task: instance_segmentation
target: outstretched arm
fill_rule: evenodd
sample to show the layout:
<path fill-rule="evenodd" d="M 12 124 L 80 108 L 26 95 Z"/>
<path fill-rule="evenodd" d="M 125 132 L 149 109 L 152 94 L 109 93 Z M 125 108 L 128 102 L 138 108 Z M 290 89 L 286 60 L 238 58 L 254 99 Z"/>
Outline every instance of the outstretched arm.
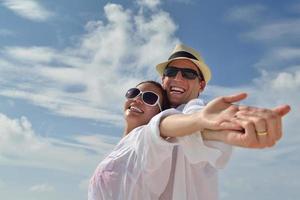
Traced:
<path fill-rule="evenodd" d="M 239 93 L 241 94 L 217 98 L 208 103 L 202 110 L 192 114 L 180 114 L 168 116 L 161 121 L 160 126 L 160 132 L 162 137 L 178 137 L 191 134 L 197 131 L 202 131 L 204 140 L 212 140 L 221 141 L 231 145 L 249 148 L 261 148 L 273 146 L 282 136 L 282 119 L 290 110 L 290 106 L 284 105 L 278 107 L 272 110 L 263 108 L 259 108 L 247 106 L 240 106 L 232 104 L 244 99 L 248 96 L 244 93 Z"/>
<path fill-rule="evenodd" d="M 239 107 L 232 104 L 237 102 L 246 98 L 246 93 L 241 93 L 235 95 L 217 98 L 208 103 L 203 109 L 195 113 L 191 114 L 180 114 L 168 116 L 161 120 L 160 126 L 160 130 L 161 136 L 166 137 L 175 137 L 187 135 L 191 134 L 196 131 L 207 129 L 216 130 L 242 130 L 242 127 L 236 123 L 231 121 L 231 120 L 238 111 Z"/>

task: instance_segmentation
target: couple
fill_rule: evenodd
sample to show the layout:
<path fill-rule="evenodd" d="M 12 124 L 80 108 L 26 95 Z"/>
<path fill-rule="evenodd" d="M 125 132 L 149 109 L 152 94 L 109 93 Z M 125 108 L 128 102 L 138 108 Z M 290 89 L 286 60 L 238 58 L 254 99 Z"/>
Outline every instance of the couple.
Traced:
<path fill-rule="evenodd" d="M 218 200 L 217 169 L 224 167 L 231 154 L 231 145 L 249 148 L 260 148 L 273 146 L 282 135 L 281 118 L 290 111 L 289 106 L 281 106 L 273 110 L 263 109 L 245 106 L 240 106 L 233 104 L 247 97 L 245 93 L 224 97 L 217 98 L 205 105 L 198 97 L 211 77 L 210 70 L 195 50 L 183 45 L 177 45 L 167 61 L 158 65 L 156 69 L 162 77 L 162 86 L 158 83 L 151 81 L 146 81 L 139 84 L 134 88 L 129 89 L 125 95 L 127 99 L 124 105 L 124 115 L 126 122 L 124 136 L 111 153 L 99 164 L 90 181 L 88 196 L 89 200 L 166 200 Z M 169 105 L 172 109 L 167 109 Z"/>

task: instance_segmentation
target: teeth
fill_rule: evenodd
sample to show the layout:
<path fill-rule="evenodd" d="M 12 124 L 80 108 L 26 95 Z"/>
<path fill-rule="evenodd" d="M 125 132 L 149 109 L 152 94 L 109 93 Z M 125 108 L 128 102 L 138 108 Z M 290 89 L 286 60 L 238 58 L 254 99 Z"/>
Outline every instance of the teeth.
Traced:
<path fill-rule="evenodd" d="M 132 111 L 140 113 L 142 113 L 144 112 L 140 109 L 134 106 L 130 106 L 129 110 L 130 109 Z"/>
<path fill-rule="evenodd" d="M 183 93 L 185 90 L 183 88 L 172 86 L 171 89 L 171 91 L 176 92 L 178 92 Z"/>

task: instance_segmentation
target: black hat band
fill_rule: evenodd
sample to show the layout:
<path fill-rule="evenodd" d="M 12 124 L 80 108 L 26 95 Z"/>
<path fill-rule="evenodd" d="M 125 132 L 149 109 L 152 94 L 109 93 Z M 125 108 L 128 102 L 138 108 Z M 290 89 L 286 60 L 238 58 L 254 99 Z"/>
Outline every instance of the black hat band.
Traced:
<path fill-rule="evenodd" d="M 192 59 L 198 60 L 195 56 L 185 51 L 179 51 L 177 52 L 176 52 L 170 56 L 168 60 L 169 60 L 179 57 L 184 57 Z"/>

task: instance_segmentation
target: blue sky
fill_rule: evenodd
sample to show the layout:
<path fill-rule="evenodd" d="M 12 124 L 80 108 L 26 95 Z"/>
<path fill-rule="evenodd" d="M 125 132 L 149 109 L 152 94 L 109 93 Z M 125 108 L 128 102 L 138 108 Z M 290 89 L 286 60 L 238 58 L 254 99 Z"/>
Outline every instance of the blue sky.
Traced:
<path fill-rule="evenodd" d="M 296 125 L 300 118 L 300 95 L 300 2 L 295 0 L 278 1 L 204 0 L 166 0 L 106 1 L 95 0 L 85 1 L 74 0 L 70 1 L 0 0 L 0 189 L 1 199 L 23 200 L 74 199 L 86 199 L 88 180 L 98 163 L 111 150 L 121 137 L 123 128 L 122 107 L 126 89 L 145 79 L 160 80 L 154 70 L 155 64 L 166 59 L 176 43 L 182 42 L 199 50 L 213 72 L 212 79 L 203 95 L 206 100 L 222 95 L 243 91 L 248 92 L 250 96 L 245 102 L 251 105 L 263 106 L 271 108 L 282 103 L 290 104 L 293 110 L 284 120 L 284 137 L 274 148 L 261 150 L 251 150 L 236 148 L 230 164 L 220 174 L 220 191 L 221 199 L 296 199 L 300 195 L 299 148 L 300 136 Z"/>

